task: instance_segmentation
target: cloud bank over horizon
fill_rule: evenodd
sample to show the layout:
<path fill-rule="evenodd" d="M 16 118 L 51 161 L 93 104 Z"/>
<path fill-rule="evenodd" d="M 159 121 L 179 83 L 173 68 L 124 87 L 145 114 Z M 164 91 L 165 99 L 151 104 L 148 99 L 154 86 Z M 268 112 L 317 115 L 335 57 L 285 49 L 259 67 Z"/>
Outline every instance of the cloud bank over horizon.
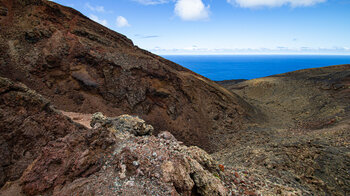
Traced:
<path fill-rule="evenodd" d="M 221 54 L 225 55 L 260 54 L 341 54 L 348 55 L 350 51 L 350 47 L 334 47 L 330 48 L 316 47 L 298 47 L 292 48 L 279 46 L 281 47 L 267 48 L 211 48 L 204 48 L 194 45 L 190 47 L 180 48 L 163 48 L 157 47 L 147 49 L 159 55 L 176 55 L 191 54 L 210 55 Z"/>

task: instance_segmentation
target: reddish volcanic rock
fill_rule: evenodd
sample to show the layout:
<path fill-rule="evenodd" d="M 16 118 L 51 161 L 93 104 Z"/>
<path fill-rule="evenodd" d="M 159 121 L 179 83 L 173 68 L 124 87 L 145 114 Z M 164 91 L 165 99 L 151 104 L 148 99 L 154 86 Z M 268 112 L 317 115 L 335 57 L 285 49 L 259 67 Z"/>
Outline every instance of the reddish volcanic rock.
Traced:
<path fill-rule="evenodd" d="M 49 192 L 56 188 L 60 187 L 73 181 L 74 179 L 87 177 L 100 170 L 103 164 L 103 160 L 106 154 L 110 151 L 109 147 L 116 142 L 111 138 L 111 134 L 108 130 L 104 129 L 84 130 L 84 129 L 72 133 L 55 141 L 50 142 L 42 151 L 40 157 L 29 166 L 27 170 L 23 175 L 21 179 L 22 188 L 25 193 L 29 195 L 34 195 L 45 192 Z"/>
<path fill-rule="evenodd" d="M 49 142 L 64 136 L 68 133 L 78 131 L 82 127 L 73 124 L 71 120 L 55 111 L 50 105 L 47 100 L 33 91 L 22 85 L 0 77 L 0 155 L 0 187 L 7 181 L 13 181 L 19 179 L 27 166 L 33 162 L 41 152 L 41 150 Z"/>
<path fill-rule="evenodd" d="M 0 11 L 0 75 L 25 84 L 50 100 L 60 109 L 65 111 L 85 113 L 93 113 L 100 111 L 110 116 L 115 116 L 123 114 L 136 114 L 149 123 L 159 132 L 168 130 L 178 139 L 183 141 L 187 144 L 197 145 L 209 151 L 215 151 L 222 142 L 223 134 L 228 130 L 237 130 L 250 125 L 259 115 L 253 108 L 239 97 L 213 82 L 174 63 L 134 46 L 131 40 L 92 21 L 75 10 L 49 1 L 33 0 L 1 0 Z"/>

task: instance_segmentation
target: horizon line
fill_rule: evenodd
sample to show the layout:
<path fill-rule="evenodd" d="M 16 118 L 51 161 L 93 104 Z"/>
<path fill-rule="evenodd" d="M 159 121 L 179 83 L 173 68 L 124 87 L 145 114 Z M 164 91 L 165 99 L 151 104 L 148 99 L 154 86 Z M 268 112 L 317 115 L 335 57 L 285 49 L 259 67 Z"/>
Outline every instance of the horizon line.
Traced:
<path fill-rule="evenodd" d="M 254 55 L 293 55 L 297 55 L 312 56 L 310 55 L 317 56 L 350 56 L 350 52 L 349 54 L 339 54 L 327 53 L 323 54 L 317 53 L 238 53 L 240 54 L 234 53 L 230 54 L 224 53 L 225 54 L 215 53 L 210 53 L 206 54 L 200 53 L 195 54 L 191 53 L 175 53 L 161 54 L 152 52 L 155 54 L 161 56 L 163 55 L 168 56 L 173 56 L 180 55 L 187 56 L 185 55 L 191 56 L 189 55 L 196 56 L 205 56 L 203 55 L 212 56 L 230 56 L 247 55 L 245 56 Z"/>

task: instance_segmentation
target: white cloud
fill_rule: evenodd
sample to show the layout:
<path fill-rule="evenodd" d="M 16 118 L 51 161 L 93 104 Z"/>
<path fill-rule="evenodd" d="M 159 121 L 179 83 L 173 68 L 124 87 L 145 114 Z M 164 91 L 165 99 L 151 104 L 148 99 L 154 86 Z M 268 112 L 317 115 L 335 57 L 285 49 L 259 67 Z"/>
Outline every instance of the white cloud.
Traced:
<path fill-rule="evenodd" d="M 103 13 L 106 12 L 103 6 L 93 6 L 88 3 L 86 3 L 85 6 L 87 8 L 91 10 L 91 11 Z"/>
<path fill-rule="evenodd" d="M 157 38 L 161 36 L 157 35 L 149 35 L 135 34 L 134 36 L 138 38 L 145 39 L 153 38 Z"/>
<path fill-rule="evenodd" d="M 167 3 L 170 1 L 168 0 L 132 0 L 142 4 L 147 5 L 154 5 Z"/>
<path fill-rule="evenodd" d="M 292 7 L 303 7 L 315 5 L 315 4 L 324 2 L 327 0 L 227 0 L 227 2 L 232 4 L 234 5 L 238 5 L 241 7 L 249 8 L 260 7 L 278 7 L 286 5 L 290 5 Z"/>
<path fill-rule="evenodd" d="M 89 17 L 90 19 L 96 22 L 101 24 L 102 25 L 107 26 L 108 24 L 107 20 L 98 18 L 98 16 L 94 15 L 91 14 Z"/>
<path fill-rule="evenodd" d="M 126 18 L 122 16 L 118 16 L 116 20 L 116 25 L 119 27 L 125 27 L 130 26 Z"/>
<path fill-rule="evenodd" d="M 205 4 L 201 1 L 203 0 L 177 0 L 176 4 L 175 5 L 175 14 L 179 16 L 181 19 L 186 20 L 192 21 L 206 19 L 209 17 L 209 6 L 203 5 Z"/>

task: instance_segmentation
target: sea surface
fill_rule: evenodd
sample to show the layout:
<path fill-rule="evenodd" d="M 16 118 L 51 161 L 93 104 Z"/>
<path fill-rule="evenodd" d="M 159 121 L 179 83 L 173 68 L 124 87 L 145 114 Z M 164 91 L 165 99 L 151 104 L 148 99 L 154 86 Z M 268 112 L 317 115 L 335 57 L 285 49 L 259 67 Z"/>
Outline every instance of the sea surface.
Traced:
<path fill-rule="evenodd" d="M 163 55 L 163 57 L 179 64 L 195 72 L 215 81 L 237 79 L 251 79 L 273 75 L 297 70 L 311 68 L 343 64 L 350 64 L 350 56 L 338 55 Z"/>

